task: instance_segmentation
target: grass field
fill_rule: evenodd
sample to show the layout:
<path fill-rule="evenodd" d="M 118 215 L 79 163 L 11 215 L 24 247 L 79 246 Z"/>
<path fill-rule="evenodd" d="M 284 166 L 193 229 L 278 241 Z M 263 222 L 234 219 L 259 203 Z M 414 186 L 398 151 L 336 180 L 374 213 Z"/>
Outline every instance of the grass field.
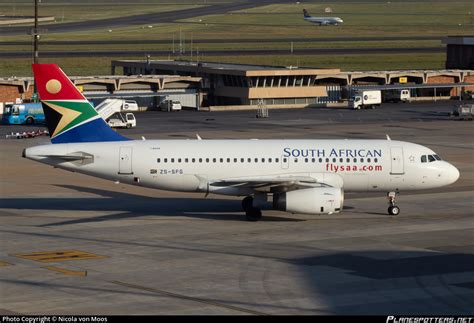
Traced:
<path fill-rule="evenodd" d="M 167 24 L 154 23 L 146 25 L 42 35 L 41 40 L 51 41 L 60 40 L 90 40 L 97 41 L 118 40 L 167 40 L 167 44 L 94 45 L 95 50 L 123 50 L 124 57 L 139 59 L 144 57 L 127 56 L 126 50 L 172 50 L 172 38 L 177 48 L 180 32 L 184 39 L 189 53 L 191 39 L 217 39 L 223 42 L 194 44 L 194 51 L 198 48 L 204 60 L 274 65 L 295 65 L 321 67 L 336 67 L 345 70 L 405 69 L 444 68 L 445 55 L 436 53 L 419 55 L 407 54 L 390 54 L 310 56 L 301 56 L 296 52 L 300 48 L 428 47 L 444 47 L 439 40 L 409 40 L 356 42 L 358 37 L 431 36 L 464 35 L 474 34 L 474 2 L 462 0 L 449 1 L 421 0 L 389 1 L 362 0 L 358 1 L 329 0 L 323 3 L 294 3 L 270 5 L 218 15 L 196 17 Z M 111 0 L 71 2 L 71 0 L 42 0 L 40 14 L 60 17 L 64 14 L 64 22 L 106 18 L 126 15 L 173 10 L 233 1 L 229 0 L 209 0 L 165 1 L 159 0 L 115 1 Z M 41 59 L 45 62 L 53 61 L 70 67 L 78 75 L 110 73 L 110 58 L 93 57 L 93 58 Z M 205 50 L 266 49 L 288 49 L 288 55 L 274 56 L 238 56 L 206 57 Z M 30 75 L 29 59 L 0 59 L 0 76 L 18 75 Z M 322 16 L 329 15 L 344 18 L 344 24 L 337 26 L 318 26 L 302 20 L 302 8 L 307 8 L 312 15 Z M 0 14 L 31 14 L 30 0 L 0 1 Z M 31 36 L 0 36 L 0 51 L 21 50 L 27 52 L 31 51 L 30 45 L 12 46 L 1 45 L 1 41 L 31 41 Z M 345 42 L 330 41 L 324 42 L 293 42 L 294 54 L 290 55 L 290 41 L 279 42 L 278 39 L 294 39 L 352 37 L 355 41 Z M 57 50 L 82 51 L 90 49 L 91 45 L 40 45 L 41 50 Z M 276 42 L 237 42 L 233 40 L 250 39 L 272 39 Z M 329 6 L 333 11 L 330 15 L 323 12 Z"/>

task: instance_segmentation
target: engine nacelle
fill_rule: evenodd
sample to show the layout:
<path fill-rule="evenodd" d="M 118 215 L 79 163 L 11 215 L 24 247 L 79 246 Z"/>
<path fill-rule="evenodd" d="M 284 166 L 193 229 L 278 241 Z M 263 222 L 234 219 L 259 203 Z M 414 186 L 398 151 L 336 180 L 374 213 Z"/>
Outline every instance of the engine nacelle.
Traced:
<path fill-rule="evenodd" d="M 341 211 L 343 207 L 344 193 L 342 188 L 324 187 L 318 187 L 316 188 L 309 188 L 274 194 L 273 199 L 273 208 L 279 210 L 293 213 L 314 214 L 326 214 L 337 213 Z"/>

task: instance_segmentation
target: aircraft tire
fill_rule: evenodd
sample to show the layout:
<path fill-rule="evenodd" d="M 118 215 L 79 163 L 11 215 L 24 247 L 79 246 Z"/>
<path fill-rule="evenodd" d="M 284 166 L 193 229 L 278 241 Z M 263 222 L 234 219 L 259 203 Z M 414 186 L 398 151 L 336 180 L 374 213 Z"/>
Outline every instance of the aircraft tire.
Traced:
<path fill-rule="evenodd" d="M 246 196 L 242 201 L 242 207 L 245 212 L 246 212 L 252 208 L 253 206 L 253 197 L 251 196 Z"/>
<path fill-rule="evenodd" d="M 255 222 L 261 219 L 262 215 L 262 213 L 260 209 L 253 207 L 252 207 L 246 211 L 246 217 L 247 221 Z"/>
<path fill-rule="evenodd" d="M 400 213 L 400 208 L 397 206 L 390 206 L 388 209 L 388 213 L 391 215 L 396 216 Z"/>

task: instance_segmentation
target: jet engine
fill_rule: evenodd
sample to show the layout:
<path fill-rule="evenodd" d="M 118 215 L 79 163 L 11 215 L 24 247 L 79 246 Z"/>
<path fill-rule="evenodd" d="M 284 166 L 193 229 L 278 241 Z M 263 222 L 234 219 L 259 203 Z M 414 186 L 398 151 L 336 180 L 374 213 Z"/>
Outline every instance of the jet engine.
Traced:
<path fill-rule="evenodd" d="M 310 188 L 291 191 L 280 193 L 275 193 L 273 197 L 273 208 L 279 210 L 293 213 L 314 214 L 326 214 L 337 213 L 342 210 L 344 197 L 344 193 L 342 188 L 326 187 L 317 187 L 315 188 Z"/>

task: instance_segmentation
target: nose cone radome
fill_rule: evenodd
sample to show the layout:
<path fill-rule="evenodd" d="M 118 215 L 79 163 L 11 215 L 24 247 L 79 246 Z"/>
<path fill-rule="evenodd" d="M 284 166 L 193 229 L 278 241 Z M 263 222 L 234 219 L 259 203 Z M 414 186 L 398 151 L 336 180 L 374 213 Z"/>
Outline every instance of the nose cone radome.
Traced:
<path fill-rule="evenodd" d="M 460 177 L 460 173 L 458 169 L 454 166 L 450 164 L 448 164 L 447 171 L 448 185 L 451 184 L 455 183 L 459 178 Z"/>

